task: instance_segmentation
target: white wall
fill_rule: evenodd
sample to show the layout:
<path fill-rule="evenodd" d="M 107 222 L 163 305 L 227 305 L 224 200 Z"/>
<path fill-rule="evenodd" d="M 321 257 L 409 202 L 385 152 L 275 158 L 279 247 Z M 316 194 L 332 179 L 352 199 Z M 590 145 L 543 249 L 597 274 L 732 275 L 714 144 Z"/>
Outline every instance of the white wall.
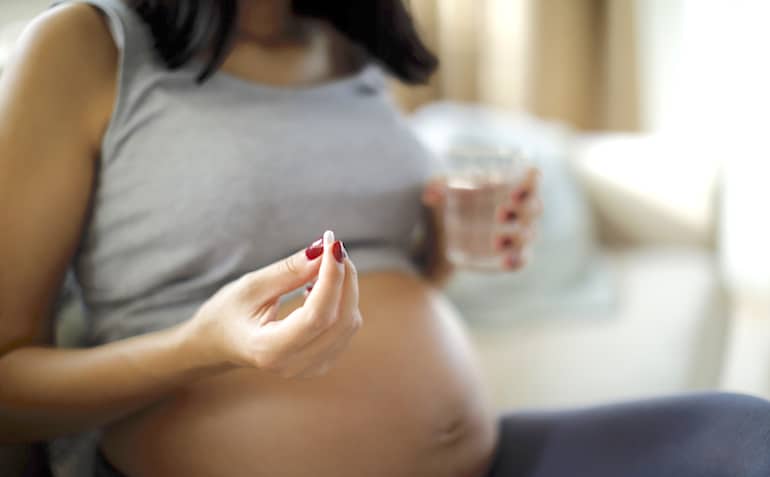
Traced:
<path fill-rule="evenodd" d="M 770 152 L 767 117 L 770 112 L 770 62 L 767 51 L 770 37 L 767 21 L 770 16 L 770 0 L 637 0 L 642 68 L 642 86 L 645 127 L 650 131 L 668 133 L 683 142 L 691 152 L 683 160 L 690 162 L 693 170 L 709 162 L 720 164 L 722 172 L 718 246 L 721 275 L 733 303 L 721 387 L 731 390 L 770 396 L 770 227 L 766 208 L 770 201 Z M 678 181 L 684 189 L 691 180 L 691 174 Z M 708 152 L 696 155 L 697 150 Z"/>
<path fill-rule="evenodd" d="M 8 23 L 28 18 L 33 16 L 43 10 L 52 3 L 52 0 L 0 0 L 0 27 Z"/>
<path fill-rule="evenodd" d="M 643 125 L 646 130 L 654 132 L 699 132 L 730 129 L 733 134 L 757 127 L 758 122 L 765 122 L 764 115 L 768 97 L 768 63 L 766 49 L 770 36 L 765 25 L 770 15 L 770 3 L 766 0 L 636 0 L 641 66 L 641 84 Z"/>
<path fill-rule="evenodd" d="M 681 74 L 681 63 L 684 22 L 683 16 L 684 0 L 636 0 L 636 11 L 640 68 L 640 106 L 642 128 L 647 131 L 658 132 L 674 126 L 678 117 L 677 87 Z"/>

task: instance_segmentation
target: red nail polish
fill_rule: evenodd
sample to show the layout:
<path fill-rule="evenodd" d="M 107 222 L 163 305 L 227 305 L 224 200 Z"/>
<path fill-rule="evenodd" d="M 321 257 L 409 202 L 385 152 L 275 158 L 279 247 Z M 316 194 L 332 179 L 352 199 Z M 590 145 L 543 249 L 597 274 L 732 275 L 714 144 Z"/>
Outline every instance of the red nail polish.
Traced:
<path fill-rule="evenodd" d="M 509 237 L 501 237 L 499 241 L 499 248 L 501 249 L 505 249 L 510 248 L 513 244 L 513 240 Z"/>
<path fill-rule="evenodd" d="M 506 221 L 511 222 L 512 222 L 518 219 L 518 215 L 515 211 L 510 210 L 506 211 L 505 216 Z"/>
<path fill-rule="evenodd" d="M 313 285 L 310 285 L 306 286 L 306 290 L 309 294 L 313 289 Z"/>
<path fill-rule="evenodd" d="M 344 254 L 341 241 L 338 240 L 334 242 L 332 250 L 333 254 L 335 258 L 339 263 L 343 263 L 345 257 Z"/>
<path fill-rule="evenodd" d="M 309 246 L 306 248 L 305 252 L 306 256 L 310 261 L 314 260 L 322 255 L 324 250 L 323 241 L 322 237 L 315 241 Z"/>

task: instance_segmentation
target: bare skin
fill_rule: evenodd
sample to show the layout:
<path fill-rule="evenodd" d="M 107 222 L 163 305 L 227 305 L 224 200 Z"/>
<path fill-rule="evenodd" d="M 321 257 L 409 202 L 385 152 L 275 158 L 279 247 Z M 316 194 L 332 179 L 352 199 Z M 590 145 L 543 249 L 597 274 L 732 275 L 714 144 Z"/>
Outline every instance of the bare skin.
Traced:
<path fill-rule="evenodd" d="M 288 380 L 247 369 L 236 370 L 189 385 L 131 419 L 127 419 L 108 428 L 102 447 L 112 462 L 129 475 L 154 476 L 174 475 L 221 476 L 224 468 L 231 476 L 416 476 L 481 476 L 493 451 L 495 436 L 494 421 L 469 343 L 451 307 L 425 282 L 396 273 L 375 273 L 360 276 L 361 312 L 366 322 L 326 376 L 311 380 Z M 300 298 L 281 309 L 282 315 L 299 304 Z"/>
<path fill-rule="evenodd" d="M 224 467 L 230 475 L 376 475 L 464 476 L 481 475 L 494 449 L 494 421 L 467 341 L 452 312 L 427 280 L 403 274 L 373 273 L 358 277 L 350 260 L 335 262 L 329 245 L 320 259 L 309 262 L 302 252 L 246 276 L 220 291 L 189 320 L 170 329 L 84 350 L 52 349 L 49 317 L 53 300 L 83 227 L 101 142 L 115 99 L 117 52 L 102 16 L 89 6 L 72 4 L 45 14 L 30 28 L 0 84 L 0 216 L 0 383 L 0 442 L 30 442 L 100 426 L 108 428 L 102 448 L 119 469 L 130 475 L 221 475 Z M 356 67 L 341 40 L 326 29 L 320 49 L 288 10 L 288 1 L 245 2 L 239 38 L 224 67 L 228 72 L 253 82 L 291 86 L 315 84 L 351 73 Z M 319 280 L 309 297 L 275 308 L 276 297 L 312 279 Z M 430 277 L 437 282 L 448 273 L 438 239 L 433 244 Z M 438 210 L 442 197 L 426 192 L 426 205 Z M 516 206 L 535 217 L 538 205 L 528 200 Z M 521 238 L 510 252 L 520 256 L 526 241 Z"/>

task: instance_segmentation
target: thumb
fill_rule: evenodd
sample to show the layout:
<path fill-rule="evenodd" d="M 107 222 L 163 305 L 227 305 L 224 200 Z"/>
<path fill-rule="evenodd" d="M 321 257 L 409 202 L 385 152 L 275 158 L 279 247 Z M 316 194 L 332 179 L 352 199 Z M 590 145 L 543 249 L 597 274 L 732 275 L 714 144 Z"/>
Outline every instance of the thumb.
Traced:
<path fill-rule="evenodd" d="M 243 293 L 253 300 L 264 301 L 272 301 L 312 280 L 318 273 L 321 262 L 320 256 L 312 253 L 307 253 L 307 250 L 302 250 L 258 270 L 243 276 Z"/>

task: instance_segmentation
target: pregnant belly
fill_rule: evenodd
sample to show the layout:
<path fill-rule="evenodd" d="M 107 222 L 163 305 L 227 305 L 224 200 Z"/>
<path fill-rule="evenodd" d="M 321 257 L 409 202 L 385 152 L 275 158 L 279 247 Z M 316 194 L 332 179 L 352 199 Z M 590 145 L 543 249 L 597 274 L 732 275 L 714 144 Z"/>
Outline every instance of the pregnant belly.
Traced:
<path fill-rule="evenodd" d="M 453 310 L 442 297 L 416 277 L 397 273 L 362 274 L 360 306 L 365 322 L 350 347 L 326 376 L 309 380 L 286 380 L 254 370 L 237 370 L 197 382 L 182 389 L 153 406 L 108 428 L 101 447 L 115 466 L 131 476 L 149 477 L 174 475 L 197 476 L 372 476 L 470 477 L 482 475 L 492 455 L 496 436 L 494 421 L 469 344 Z M 283 306 L 284 315 L 297 306 L 296 300 Z"/>

